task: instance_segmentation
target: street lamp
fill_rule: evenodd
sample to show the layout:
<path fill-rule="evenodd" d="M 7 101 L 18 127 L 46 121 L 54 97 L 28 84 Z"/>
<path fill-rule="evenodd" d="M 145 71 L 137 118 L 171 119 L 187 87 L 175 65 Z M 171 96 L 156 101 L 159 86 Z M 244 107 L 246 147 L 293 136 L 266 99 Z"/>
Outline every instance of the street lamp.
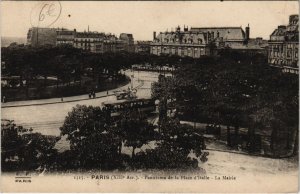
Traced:
<path fill-rule="evenodd" d="M 133 89 L 133 81 L 134 75 L 132 73 L 131 78 L 131 89 Z"/>

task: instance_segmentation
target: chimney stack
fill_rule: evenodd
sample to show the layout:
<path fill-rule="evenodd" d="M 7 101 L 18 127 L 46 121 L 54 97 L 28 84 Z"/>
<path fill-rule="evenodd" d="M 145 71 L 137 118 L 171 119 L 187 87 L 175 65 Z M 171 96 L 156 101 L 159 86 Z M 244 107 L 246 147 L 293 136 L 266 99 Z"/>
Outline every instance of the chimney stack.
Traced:
<path fill-rule="evenodd" d="M 184 27 L 184 32 L 187 32 L 188 30 L 188 26 L 185 27 L 185 24 Z"/>
<path fill-rule="evenodd" d="M 248 23 L 248 26 L 246 28 L 246 40 L 249 40 L 250 38 L 250 28 Z"/>
<path fill-rule="evenodd" d="M 153 35 L 153 40 L 157 39 L 156 38 L 156 32 L 154 30 Z"/>

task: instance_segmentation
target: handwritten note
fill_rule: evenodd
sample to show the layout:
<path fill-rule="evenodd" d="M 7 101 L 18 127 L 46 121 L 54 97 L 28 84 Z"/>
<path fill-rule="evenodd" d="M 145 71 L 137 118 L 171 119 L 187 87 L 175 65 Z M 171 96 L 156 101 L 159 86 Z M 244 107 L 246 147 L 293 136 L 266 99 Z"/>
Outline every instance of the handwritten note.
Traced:
<path fill-rule="evenodd" d="M 30 17 L 31 25 L 34 27 L 50 27 L 59 19 L 62 9 L 61 3 L 58 1 L 48 1 L 46 2 L 38 2 L 32 9 Z"/>

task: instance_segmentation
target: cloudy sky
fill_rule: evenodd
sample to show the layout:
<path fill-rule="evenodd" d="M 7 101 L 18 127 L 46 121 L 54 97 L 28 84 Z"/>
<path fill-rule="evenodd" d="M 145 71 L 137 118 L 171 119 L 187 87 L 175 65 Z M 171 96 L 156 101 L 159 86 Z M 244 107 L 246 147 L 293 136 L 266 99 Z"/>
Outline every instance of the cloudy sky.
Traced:
<path fill-rule="evenodd" d="M 205 27 L 238 26 L 245 27 L 250 23 L 250 37 L 262 37 L 268 39 L 273 30 L 279 25 L 287 24 L 289 15 L 294 14 L 298 14 L 298 1 L 254 1 L 250 2 L 242 1 L 228 1 L 223 2 L 215 1 L 178 1 L 172 2 L 168 1 L 144 2 L 138 1 L 124 2 L 111 2 L 107 1 L 101 2 L 94 1 L 90 2 L 79 1 L 75 2 L 66 1 L 42 2 L 33 1 L 29 2 L 25 1 L 1 1 L 1 32 L 2 36 L 20 37 L 25 37 L 28 30 L 31 26 L 36 26 L 38 21 L 38 25 L 42 27 L 62 27 L 70 29 L 76 28 L 78 32 L 86 30 L 89 26 L 90 31 L 109 32 L 118 35 L 122 32 L 133 33 L 135 40 L 151 40 L 153 31 L 159 32 L 173 29 L 179 25 L 185 25 L 195 27 Z"/>

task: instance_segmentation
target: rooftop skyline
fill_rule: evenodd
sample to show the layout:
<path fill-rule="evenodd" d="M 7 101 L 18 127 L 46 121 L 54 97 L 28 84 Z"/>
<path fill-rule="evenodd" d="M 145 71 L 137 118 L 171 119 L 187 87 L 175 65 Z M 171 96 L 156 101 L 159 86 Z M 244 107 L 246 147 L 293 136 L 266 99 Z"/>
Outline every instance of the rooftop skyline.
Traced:
<path fill-rule="evenodd" d="M 298 14 L 298 1 L 262 1 L 264 2 L 254 1 L 250 2 L 244 1 L 240 1 L 236 2 L 232 1 L 225 2 L 213 1 L 186 1 L 166 2 L 162 1 L 150 2 L 149 1 L 143 2 L 139 1 L 129 2 L 108 2 L 110 1 L 99 2 L 95 1 L 91 2 L 74 2 L 64 1 L 62 2 L 54 1 L 53 7 L 51 2 L 1 1 L 1 36 L 18 37 L 25 37 L 29 28 L 37 25 L 34 22 L 40 19 L 39 26 L 41 27 L 66 28 L 72 30 L 76 28 L 79 31 L 88 30 L 115 34 L 126 33 L 132 33 L 135 40 L 152 40 L 153 35 L 153 31 L 159 32 L 170 31 L 179 25 L 183 28 L 184 25 L 189 27 L 241 27 L 244 29 L 249 23 L 250 27 L 250 38 L 261 37 L 268 40 L 270 35 L 278 25 L 288 25 L 289 15 Z M 49 14 L 49 17 L 42 21 L 44 14 Z"/>

